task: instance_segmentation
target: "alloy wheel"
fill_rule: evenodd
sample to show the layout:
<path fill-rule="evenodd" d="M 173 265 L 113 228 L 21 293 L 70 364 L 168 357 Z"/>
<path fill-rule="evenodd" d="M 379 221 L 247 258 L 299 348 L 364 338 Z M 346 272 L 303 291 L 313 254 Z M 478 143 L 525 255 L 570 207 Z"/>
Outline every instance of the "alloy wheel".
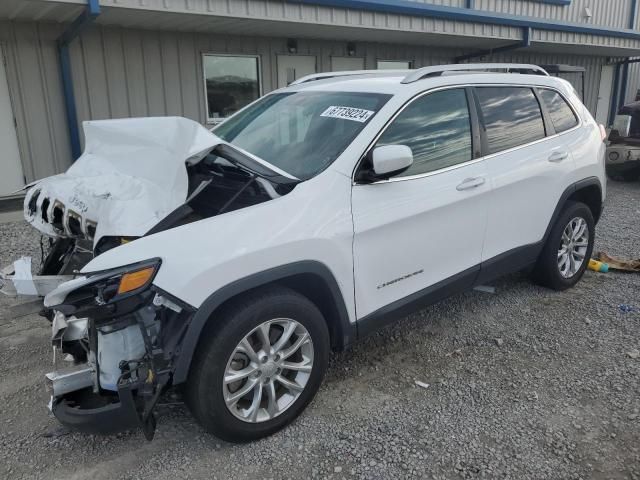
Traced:
<path fill-rule="evenodd" d="M 222 385 L 225 404 L 231 413 L 238 419 L 251 423 L 266 422 L 285 412 L 302 394 L 308 381 L 313 367 L 314 353 L 313 342 L 306 328 L 294 319 L 278 318 L 269 320 L 261 324 L 244 337 L 235 348 L 227 363 Z"/>
<path fill-rule="evenodd" d="M 557 256 L 558 267 L 561 275 L 565 278 L 571 278 L 579 271 L 585 261 L 585 259 L 589 245 L 589 229 L 586 220 L 580 217 L 574 217 L 566 226 L 562 233 L 561 244 Z"/>

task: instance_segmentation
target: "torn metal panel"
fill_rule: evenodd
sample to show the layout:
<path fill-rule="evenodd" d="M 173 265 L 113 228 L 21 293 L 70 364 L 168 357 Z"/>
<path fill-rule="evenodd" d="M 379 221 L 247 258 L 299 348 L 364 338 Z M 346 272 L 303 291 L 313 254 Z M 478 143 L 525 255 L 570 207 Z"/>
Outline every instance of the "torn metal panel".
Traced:
<path fill-rule="evenodd" d="M 45 375 L 48 387 L 54 397 L 60 396 L 74 391 L 93 386 L 94 380 L 94 368 L 86 363 L 63 370 L 60 370 L 48 373 Z"/>
<path fill-rule="evenodd" d="M 72 279 L 73 275 L 53 275 L 33 276 L 31 272 L 31 257 L 21 257 L 12 264 L 0 270 L 0 293 L 10 296 L 17 296 L 19 295 L 44 297 L 63 283 Z"/>

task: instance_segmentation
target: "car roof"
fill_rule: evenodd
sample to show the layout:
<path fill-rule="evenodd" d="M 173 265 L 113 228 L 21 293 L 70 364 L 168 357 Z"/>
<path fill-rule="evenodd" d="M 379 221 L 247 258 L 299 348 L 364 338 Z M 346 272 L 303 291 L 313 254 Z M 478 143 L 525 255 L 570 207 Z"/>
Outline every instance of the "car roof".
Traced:
<path fill-rule="evenodd" d="M 516 73 L 505 73 L 490 71 L 479 71 L 486 65 L 498 65 L 496 64 L 467 64 L 462 66 L 449 65 L 413 70 L 402 70 L 386 71 L 382 70 L 343 72 L 329 72 L 307 76 L 278 91 L 316 91 L 359 92 L 390 94 L 411 94 L 443 86 L 450 86 L 472 84 L 488 84 L 546 86 L 565 91 L 572 88 L 570 83 L 556 77 L 549 76 L 537 66 L 545 74 Z M 466 67 L 458 72 L 453 67 Z M 514 64 L 504 64 L 505 68 Z M 477 70 L 470 68 L 479 65 Z M 422 71 L 426 72 L 424 76 L 420 75 Z"/>

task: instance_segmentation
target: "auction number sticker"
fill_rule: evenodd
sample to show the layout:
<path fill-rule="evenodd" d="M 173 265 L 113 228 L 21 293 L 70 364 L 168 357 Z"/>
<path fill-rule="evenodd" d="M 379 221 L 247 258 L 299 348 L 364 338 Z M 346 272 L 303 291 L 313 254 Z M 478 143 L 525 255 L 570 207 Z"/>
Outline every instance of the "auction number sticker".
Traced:
<path fill-rule="evenodd" d="M 351 107 L 341 106 L 330 106 L 319 116 L 325 117 L 336 118 L 355 121 L 362 123 L 366 122 L 375 112 L 369 110 Z"/>

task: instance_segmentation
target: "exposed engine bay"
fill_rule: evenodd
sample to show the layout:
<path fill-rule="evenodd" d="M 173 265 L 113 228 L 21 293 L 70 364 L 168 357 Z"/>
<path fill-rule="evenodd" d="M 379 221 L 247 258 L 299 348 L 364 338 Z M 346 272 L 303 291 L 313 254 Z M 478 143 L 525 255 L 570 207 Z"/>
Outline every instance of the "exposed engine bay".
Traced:
<path fill-rule="evenodd" d="M 85 122 L 86 151 L 65 173 L 44 179 L 31 185 L 24 202 L 24 218 L 44 235 L 46 245 L 39 272 L 33 277 L 30 272 L 30 260 L 23 259 L 0 271 L 0 292 L 8 294 L 45 296 L 42 313 L 51 323 L 56 368 L 64 362 L 64 367 L 46 375 L 51 393 L 50 409 L 61 422 L 79 430 L 107 433 L 140 426 L 149 440 L 156 428 L 152 410 L 162 392 L 171 384 L 171 376 L 183 336 L 195 310 L 151 284 L 162 260 L 157 259 L 112 270 L 85 275 L 77 273 L 96 256 L 141 237 L 275 199 L 292 191 L 298 180 L 255 156 L 223 141 L 194 121 L 169 117 Z"/>

